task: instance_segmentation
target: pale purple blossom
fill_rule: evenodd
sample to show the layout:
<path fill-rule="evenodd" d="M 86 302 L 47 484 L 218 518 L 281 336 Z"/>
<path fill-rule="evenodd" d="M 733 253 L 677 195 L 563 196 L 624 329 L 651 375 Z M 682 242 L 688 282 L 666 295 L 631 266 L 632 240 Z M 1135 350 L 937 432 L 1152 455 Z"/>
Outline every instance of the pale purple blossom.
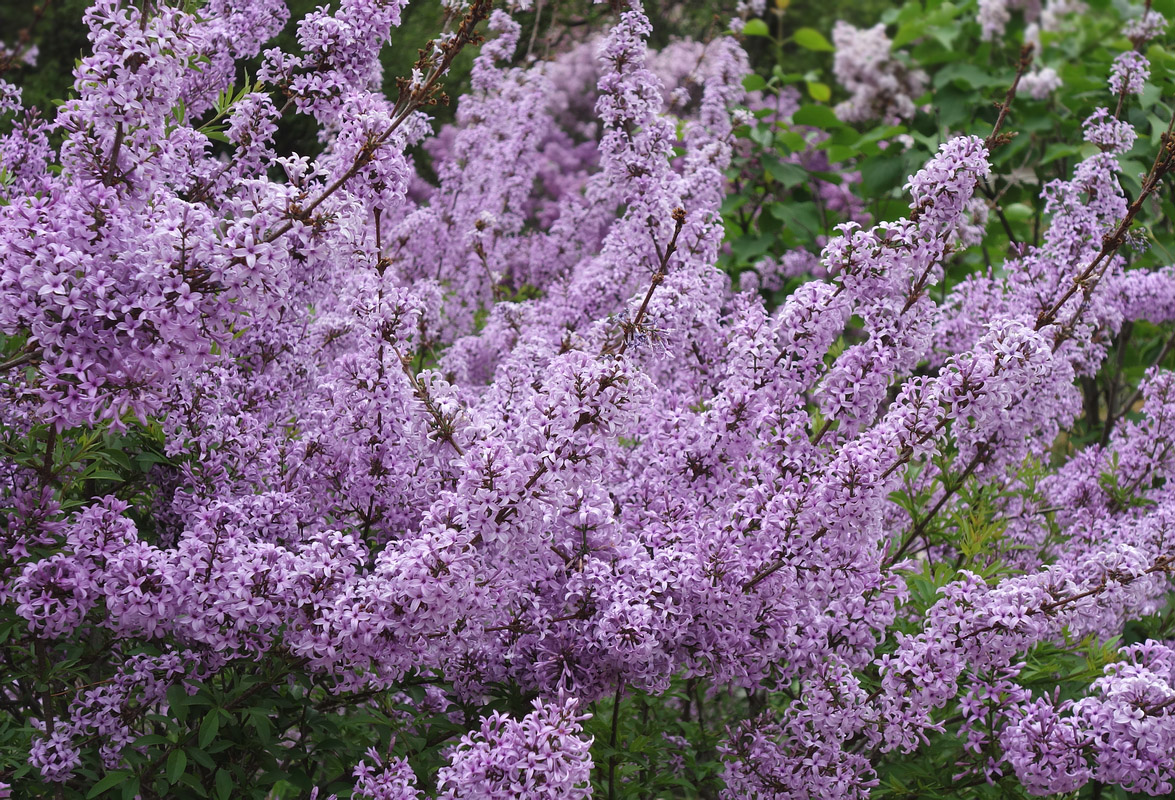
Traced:
<path fill-rule="evenodd" d="M 125 767 L 175 701 L 233 672 L 276 667 L 346 700 L 352 691 L 398 698 L 397 725 L 435 716 L 459 728 L 428 776 L 401 739 L 347 767 L 357 798 L 587 798 L 594 770 L 584 708 L 607 697 L 662 693 L 680 676 L 704 677 L 730 700 L 781 686 L 765 714 L 718 731 L 727 796 L 864 798 L 879 782 L 878 759 L 922 748 L 961 715 L 966 774 L 1016 777 L 1029 792 L 1072 792 L 1091 779 L 1151 793 L 1171 792 L 1173 668 L 1169 642 L 1127 646 L 1082 697 L 1029 692 L 1023 670 L 1033 649 L 1111 639 L 1167 602 L 1175 512 L 1175 379 L 1158 367 L 1143 377 L 1139 407 L 1096 444 L 1060 438 L 1083 411 L 1079 380 L 1096 375 L 1125 321 L 1175 319 L 1172 269 L 1143 270 L 1114 253 L 1097 281 L 1081 276 L 1128 209 L 1116 157 L 1135 142 L 1135 130 L 1103 109 L 1086 119 L 1085 137 L 1100 149 L 1042 188 L 1040 237 L 984 272 L 942 285 L 960 249 L 982 242 L 989 202 L 976 194 L 990 177 L 989 147 L 978 136 L 951 136 L 906 182 L 907 210 L 873 222 L 856 196 L 857 167 L 831 163 L 811 130 L 789 166 L 844 176 L 812 184 L 814 195 L 844 223 L 816 246 L 757 260 L 735 287 L 716 264 L 726 236 L 721 216 L 748 106 L 775 127 L 797 112 L 798 93 L 746 97 L 747 56 L 730 36 L 649 50 L 650 20 L 629 4 L 608 30 L 534 65 L 516 62 L 523 27 L 496 11 L 452 123 L 435 133 L 427 116 L 382 95 L 379 57 L 404 9 L 400 0 L 346 0 L 298 22 L 298 52 L 264 51 L 261 85 L 235 97 L 214 137 L 197 126 L 238 72 L 286 22 L 283 4 L 214 1 L 192 9 L 98 0 L 86 14 L 91 46 L 52 130 L 3 83 L 0 102 L 16 119 L 0 155 L 13 177 L 0 204 L 0 330 L 28 356 L 0 380 L 0 425 L 8 441 L 81 452 L 64 463 L 0 456 L 0 599 L 18 622 L 10 634 L 60 655 L 79 642 L 102 643 L 94 681 L 62 683 L 50 719 L 30 714 L 29 764 L 49 783 Z M 835 71 L 851 97 L 838 111 L 848 121 L 911 118 L 928 79 L 893 50 L 885 29 L 839 24 Z M 911 614 L 915 571 L 959 556 L 927 538 L 916 513 L 933 508 L 940 524 L 969 520 L 982 496 L 1006 539 L 976 558 L 1006 558 L 1011 575 L 960 564 L 940 575 L 926 615 Z M 319 155 L 278 153 L 284 96 L 323 136 Z M 992 36 L 1016 9 L 1049 28 L 1077 5 L 983 2 L 979 9 Z M 80 479 L 99 443 L 135 482 Z M 523 715 L 475 709 L 502 685 L 534 701 Z M 1125 54 L 1114 69 L 1117 88 L 1133 92 L 1145 79 L 1142 56 Z M 425 52 L 425 66 L 454 42 L 452 33 Z M 404 91 L 424 90 L 423 66 Z M 1056 83 L 1045 67 L 1035 89 Z"/>
<path fill-rule="evenodd" d="M 1117 56 L 1114 61 L 1109 80 L 1109 86 L 1112 94 L 1140 94 L 1149 75 L 1149 62 L 1146 57 L 1135 51 L 1128 51 Z"/>
<path fill-rule="evenodd" d="M 920 70 L 911 67 L 901 58 L 891 52 L 892 42 L 886 34 L 884 24 L 880 23 L 868 29 L 860 29 L 842 20 L 834 26 L 832 37 L 835 48 L 834 71 L 837 81 L 851 94 L 850 98 L 837 106 L 837 114 L 846 121 L 859 122 L 874 120 L 889 122 L 912 117 L 916 110 L 916 101 L 926 88 L 928 76 Z"/>

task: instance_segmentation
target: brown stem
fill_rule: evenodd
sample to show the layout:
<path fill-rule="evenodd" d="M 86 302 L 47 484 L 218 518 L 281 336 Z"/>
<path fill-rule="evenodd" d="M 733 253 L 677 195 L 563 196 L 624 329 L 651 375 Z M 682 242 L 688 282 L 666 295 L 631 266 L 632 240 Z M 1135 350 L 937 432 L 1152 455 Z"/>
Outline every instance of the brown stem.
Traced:
<path fill-rule="evenodd" d="M 271 243 L 291 230 L 297 220 L 305 220 L 326 200 L 341 188 L 374 158 L 375 151 L 387 143 L 395 131 L 417 110 L 432 100 L 438 88 L 441 77 L 446 74 L 456 56 L 466 45 L 477 41 L 476 26 L 489 16 L 493 0 L 474 0 L 453 38 L 445 44 L 441 60 L 435 64 L 424 82 L 408 92 L 402 92 L 393 110 L 391 123 L 378 135 L 369 140 L 356 156 L 351 166 L 315 198 L 302 208 L 289 220 L 265 237 L 265 243 Z"/>
<path fill-rule="evenodd" d="M 1106 425 L 1103 435 L 1103 445 L 1108 441 L 1109 434 L 1116 423 L 1131 410 L 1140 398 L 1143 390 L 1141 385 L 1111 414 L 1107 416 Z M 1152 366 L 1160 365 L 1175 346 L 1175 332 L 1165 342 L 1159 354 L 1153 362 Z"/>
<path fill-rule="evenodd" d="M 912 529 L 897 551 L 886 560 L 888 564 L 896 563 L 915 541 L 926 533 L 930 523 L 942 509 L 949 500 L 961 489 L 965 482 L 986 459 L 988 455 L 988 449 L 985 445 L 981 445 L 962 473 L 948 486 L 944 486 L 944 492 L 934 506 Z"/>
<path fill-rule="evenodd" d="M 9 370 L 23 365 L 35 361 L 37 357 L 37 351 L 35 347 L 31 345 L 25 345 L 25 347 L 15 356 L 7 361 L 0 362 L 0 374 Z"/>
<path fill-rule="evenodd" d="M 31 32 L 43 19 L 46 12 L 52 4 L 52 0 L 45 0 L 41 3 L 34 6 L 34 16 L 29 25 L 17 32 L 17 41 L 12 50 L 0 63 L 0 77 L 14 66 L 16 62 L 22 58 L 27 51 L 31 40 Z"/>
<path fill-rule="evenodd" d="M 287 675 L 304 666 L 308 663 L 308 659 L 298 659 L 279 677 L 271 681 L 261 681 L 247 689 L 220 708 L 213 708 L 207 713 L 217 713 L 221 710 L 230 711 L 240 706 L 247 700 L 257 694 L 275 685 Z M 175 743 L 171 744 L 157 757 L 149 764 L 140 776 L 140 785 L 149 786 L 155 774 L 168 758 L 172 752 L 187 746 L 190 741 L 199 734 L 199 725 L 191 729 Z"/>
<path fill-rule="evenodd" d="M 819 444 L 822 439 L 831 428 L 834 421 L 830 416 L 824 422 L 820 428 L 816 433 L 812 441 L 813 445 Z"/>
<path fill-rule="evenodd" d="M 118 170 L 117 165 L 123 141 L 125 137 L 125 129 L 124 124 L 121 120 L 116 123 L 115 132 L 115 136 L 108 162 L 103 175 L 103 183 L 108 186 L 112 186 L 117 181 L 117 177 Z"/>
<path fill-rule="evenodd" d="M 994 190 L 984 181 L 978 184 L 981 191 L 991 202 L 991 206 L 1005 231 L 1010 243 L 1014 245 L 1018 244 L 1018 240 Z"/>
<path fill-rule="evenodd" d="M 399 360 L 413 390 L 415 395 L 424 405 L 433 418 L 436 428 L 442 439 L 452 446 L 459 456 L 464 456 L 464 451 L 454 438 L 451 423 L 444 415 L 432 399 L 426 386 L 420 382 L 412 367 L 410 360 L 393 344 L 392 349 Z"/>
<path fill-rule="evenodd" d="M 623 355 L 631 338 L 630 334 L 638 331 L 645 315 L 656 287 L 663 281 L 667 273 L 669 260 L 676 250 L 679 236 L 685 222 L 685 210 L 677 207 L 672 213 L 675 224 L 675 228 L 669 244 L 662 253 L 654 240 L 654 245 L 658 252 L 659 258 L 659 265 L 652 278 L 645 296 L 632 322 L 626 326 L 626 332 L 615 352 L 617 356 Z M 605 353 L 610 351 L 606 348 Z"/>
<path fill-rule="evenodd" d="M 990 153 L 994 146 L 1005 143 L 1008 137 L 1000 137 L 1000 131 L 1005 121 L 1017 91 L 1020 80 L 1032 62 L 1032 44 L 1026 44 L 1021 49 L 1017 72 L 1014 79 L 1007 92 L 1003 102 L 999 104 L 999 114 L 991 132 L 984 142 L 984 146 Z"/>
<path fill-rule="evenodd" d="M 1072 279 L 1072 284 L 1057 302 L 1039 314 L 1034 330 L 1038 331 L 1054 322 L 1062 307 L 1080 290 L 1089 297 L 1108 266 L 1110 259 L 1125 241 L 1126 234 L 1146 199 L 1160 187 L 1162 177 L 1170 171 L 1175 163 L 1175 141 L 1172 137 L 1172 131 L 1175 126 L 1175 113 L 1173 113 L 1166 132 L 1162 136 L 1160 149 L 1144 181 L 1139 195 L 1129 207 L 1125 215 L 1113 232 L 1104 236 L 1102 246 L 1090 264 L 1078 275 Z"/>
<path fill-rule="evenodd" d="M 615 750 L 617 740 L 621 700 L 624 687 L 624 681 L 618 681 L 616 692 L 614 698 L 614 705 L 612 710 L 611 729 L 609 747 Z M 614 752 L 608 759 L 608 800 L 615 800 L 615 774 L 617 758 Z"/>
<path fill-rule="evenodd" d="M 1127 345 L 1133 332 L 1133 322 L 1127 319 L 1119 332 L 1116 345 L 1115 371 L 1112 379 L 1106 391 L 1106 417 L 1099 443 L 1104 447 L 1108 442 L 1114 425 L 1115 411 L 1118 407 L 1118 395 L 1120 391 L 1124 390 L 1123 373 L 1126 357 Z M 1160 362 L 1166 353 L 1160 353 Z"/>
<path fill-rule="evenodd" d="M 1037 608 L 1026 610 L 1022 616 L 1034 616 L 1040 614 L 1048 615 L 1067 605 L 1089 597 L 1096 596 L 1106 591 L 1109 583 L 1104 579 L 1098 585 L 1084 591 L 1062 597 L 1052 602 L 1043 604 Z M 1114 582 L 1120 585 L 1128 585 L 1141 576 L 1163 573 L 1171 573 L 1175 558 L 1160 555 L 1156 560 L 1155 564 L 1139 575 L 1123 575 Z M 955 637 L 957 641 L 979 636 L 984 633 L 1001 629 L 1001 624 L 991 624 Z"/>

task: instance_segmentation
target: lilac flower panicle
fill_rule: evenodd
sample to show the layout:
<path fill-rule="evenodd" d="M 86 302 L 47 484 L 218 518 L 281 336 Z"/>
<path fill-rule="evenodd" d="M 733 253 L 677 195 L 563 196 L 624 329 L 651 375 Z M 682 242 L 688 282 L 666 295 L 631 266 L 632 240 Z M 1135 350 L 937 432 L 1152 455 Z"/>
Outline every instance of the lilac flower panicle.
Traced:
<path fill-rule="evenodd" d="M 927 76 L 920 70 L 910 68 L 891 53 L 891 40 L 886 36 L 884 24 L 879 23 L 868 29 L 859 29 L 844 21 L 838 21 L 834 27 L 832 37 L 836 52 L 834 60 L 834 74 L 839 82 L 852 96 L 837 106 L 837 115 L 848 121 L 863 121 L 877 119 L 888 122 L 911 117 L 915 114 L 915 102 L 926 88 Z"/>
<path fill-rule="evenodd" d="M 1062 85 L 1060 77 L 1055 68 L 1046 66 L 1031 69 L 1022 76 L 1020 83 L 1020 90 L 1035 100 L 1044 100 L 1054 93 Z"/>
<path fill-rule="evenodd" d="M 1122 33 L 1138 46 L 1146 43 L 1161 36 L 1165 33 L 1168 23 L 1163 15 L 1152 9 L 1147 9 L 1142 15 L 1128 21 L 1123 27 Z"/>
<path fill-rule="evenodd" d="M 368 760 L 362 761 L 354 768 L 353 775 L 356 781 L 353 796 L 365 800 L 419 800 L 422 796 L 416 785 L 416 777 L 408 763 L 402 759 L 391 759 L 385 762 L 373 748 L 368 751 Z"/>
<path fill-rule="evenodd" d="M 592 762 L 589 750 L 592 740 L 581 738 L 581 723 L 586 717 L 576 712 L 577 701 L 569 700 L 551 705 L 535 700 L 534 710 L 518 722 L 498 714 L 483 719 L 480 731 L 465 735 L 450 755 L 450 763 L 439 771 L 437 784 L 441 797 L 450 800 L 461 798 L 501 799 L 521 797 L 580 800 L 591 796 L 590 777 Z"/>
<path fill-rule="evenodd" d="M 1109 81 L 1110 90 L 1114 95 L 1123 94 L 1140 95 L 1144 85 L 1149 75 L 1149 61 L 1140 53 L 1133 51 L 1128 51 L 1118 55 L 1114 60 Z"/>
<path fill-rule="evenodd" d="M 989 40 L 1004 34 L 1014 12 L 1020 12 L 1030 27 L 1036 25 L 1050 31 L 1058 30 L 1065 17 L 1086 10 L 1087 4 L 1079 0 L 1010 0 L 978 0 L 978 20 L 982 29 L 982 39 Z"/>
<path fill-rule="evenodd" d="M 1133 126 L 1128 123 L 1112 118 L 1107 108 L 1099 108 L 1088 118 L 1084 122 L 1085 139 L 1107 152 L 1122 153 L 1129 151 L 1135 142 L 1137 135 Z"/>

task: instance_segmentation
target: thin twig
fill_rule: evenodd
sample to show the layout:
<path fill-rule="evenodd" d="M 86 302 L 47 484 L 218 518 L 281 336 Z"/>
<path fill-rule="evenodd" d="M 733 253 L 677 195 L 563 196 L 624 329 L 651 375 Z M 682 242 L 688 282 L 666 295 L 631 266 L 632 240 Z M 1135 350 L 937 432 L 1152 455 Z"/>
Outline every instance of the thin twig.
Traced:
<path fill-rule="evenodd" d="M 1017 72 L 1010 86 L 1002 103 L 998 104 L 999 112 L 992 131 L 983 143 L 985 147 L 990 153 L 994 146 L 1005 143 L 1011 137 L 1001 137 L 1000 132 L 1009 112 L 1017 91 L 1020 80 L 1032 62 L 1032 55 L 1033 45 L 1025 44 L 1021 49 Z"/>
<path fill-rule="evenodd" d="M 400 362 L 404 373 L 407 377 L 415 395 L 425 406 L 429 413 L 433 418 L 436 429 L 443 440 L 450 444 L 459 456 L 465 455 L 463 449 L 454 439 L 451 420 L 445 417 L 443 413 L 433 400 L 426 386 L 419 379 L 413 369 L 409 358 L 403 354 L 395 344 L 391 344 L 392 349 Z"/>
<path fill-rule="evenodd" d="M 624 682 L 619 680 L 614 698 L 614 705 L 612 710 L 611 729 L 609 745 L 613 752 L 616 746 L 620 712 Z M 617 758 L 614 752 L 608 760 L 608 800 L 615 800 L 615 774 Z"/>
<path fill-rule="evenodd" d="M 1112 409 L 1108 410 L 1105 430 L 1103 436 L 1103 445 L 1108 439 L 1108 434 L 1116 423 L 1131 410 L 1141 397 L 1144 388 L 1140 385 L 1116 410 Z M 1153 362 L 1152 366 L 1160 365 L 1175 346 L 1175 332 L 1165 342 L 1160 352 Z"/>
<path fill-rule="evenodd" d="M 632 322 L 625 326 L 625 332 L 614 354 L 620 357 L 626 350 L 632 334 L 638 331 L 656 288 L 664 279 L 667 274 L 669 260 L 676 250 L 679 236 L 685 222 L 685 210 L 677 207 L 672 213 L 675 224 L 675 228 L 669 244 L 662 253 L 655 240 L 654 246 L 658 253 L 660 263 L 653 275 L 645 296 Z M 610 348 L 606 348 L 605 353 L 611 352 Z"/>
<path fill-rule="evenodd" d="M 4 372 L 34 361 L 37 359 L 37 349 L 30 345 L 26 345 L 17 355 L 7 361 L 0 362 L 0 373 Z"/>
<path fill-rule="evenodd" d="M 361 149 L 348 169 L 304 207 L 292 209 L 293 217 L 266 236 L 264 242 L 271 243 L 292 229 L 296 221 L 308 219 L 318 207 L 359 173 L 361 169 L 372 161 L 377 150 L 388 143 L 395 131 L 417 110 L 432 100 L 438 88 L 441 77 L 448 72 L 450 66 L 457 55 L 465 46 L 478 40 L 475 30 L 477 24 L 487 18 L 492 7 L 492 0 L 475 0 L 452 38 L 443 45 L 443 57 L 434 66 L 425 80 L 410 91 L 402 93 L 393 109 L 391 122 L 379 135 L 372 138 Z"/>
<path fill-rule="evenodd" d="M 17 41 L 13 48 L 0 62 L 0 76 L 4 75 L 15 65 L 17 61 L 22 59 L 28 50 L 31 40 L 31 32 L 43 19 L 46 12 L 52 4 L 52 0 L 44 0 L 40 4 L 34 6 L 34 17 L 28 26 L 18 31 L 17 36 Z"/>
<path fill-rule="evenodd" d="M 1175 125 L 1175 112 L 1173 112 L 1167 131 L 1162 135 L 1160 149 L 1151 168 L 1143 182 L 1142 189 L 1114 231 L 1104 236 L 1102 246 L 1090 264 L 1078 275 L 1072 279 L 1072 284 L 1057 302 L 1039 315 L 1034 329 L 1038 331 L 1054 322 L 1061 309 L 1079 290 L 1088 297 L 1104 273 L 1112 257 L 1126 240 L 1126 234 L 1147 198 L 1159 188 L 1162 178 L 1175 166 L 1175 139 L 1171 136 Z"/>

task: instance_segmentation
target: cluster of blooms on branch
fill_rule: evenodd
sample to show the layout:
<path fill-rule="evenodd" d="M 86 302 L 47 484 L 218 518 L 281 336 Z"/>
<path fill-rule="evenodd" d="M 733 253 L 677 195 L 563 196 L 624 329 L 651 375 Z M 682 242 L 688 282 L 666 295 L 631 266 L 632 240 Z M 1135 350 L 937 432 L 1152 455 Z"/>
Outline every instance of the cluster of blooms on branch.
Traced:
<path fill-rule="evenodd" d="M 618 719 L 624 703 L 673 702 L 675 681 L 707 684 L 685 704 L 712 727 L 728 798 L 864 798 L 888 763 L 952 734 L 967 744 L 958 769 L 986 781 L 1012 775 L 1030 793 L 1067 792 L 1093 780 L 1151 793 L 1169 792 L 1175 770 L 1175 644 L 1154 639 L 1125 646 L 1073 697 L 1021 679 L 1035 651 L 1095 649 L 1168 604 L 1175 565 L 1175 377 L 1157 367 L 1107 415 L 1102 439 L 1058 456 L 1058 444 L 1084 412 L 1082 382 L 1096 376 L 1124 326 L 1175 321 L 1175 272 L 1130 268 L 1131 224 L 1175 165 L 1169 133 L 1135 197 L 1121 191 L 1118 158 L 1136 139 L 1120 110 L 1148 79 L 1146 57 L 1130 50 L 1116 61 L 1103 107 L 1084 124 L 1095 151 L 1043 190 L 1044 234 L 986 273 L 946 284 L 951 259 L 983 237 L 975 218 L 1000 137 L 954 136 L 907 182 L 905 216 L 871 225 L 857 207 L 822 250 L 819 273 L 777 302 L 715 268 L 725 243 L 721 212 L 747 106 L 748 57 L 731 35 L 649 51 L 650 25 L 638 2 L 623 4 L 607 32 L 544 61 L 516 66 L 520 21 L 485 0 L 446 3 L 446 26 L 390 98 L 381 91 L 380 48 L 396 39 L 402 0 L 342 0 L 297 22 L 298 52 L 265 47 L 289 14 L 281 2 L 133 3 L 99 0 L 86 13 L 92 51 L 76 67 L 74 93 L 50 122 L 21 109 L 16 85 L 0 83 L 0 110 L 15 116 L 0 157 L 0 612 L 0 719 L 19 733 L 0 740 L 0 790 L 180 797 L 210 781 L 222 798 L 249 787 L 278 796 L 578 798 L 635 776 L 617 766 Z M 871 56 L 838 56 L 849 118 L 912 116 L 926 77 L 891 60 L 885 30 L 839 27 L 836 40 L 870 41 Z M 457 54 L 482 43 L 453 124 L 435 132 L 427 115 Z M 319 126 L 322 154 L 279 153 L 274 135 L 294 115 Z M 988 550 L 972 548 L 960 531 L 977 518 L 1003 532 Z M 328 756 L 352 715 L 358 756 L 343 765 Z M 231 90 L 240 60 L 261 58 L 257 82 Z M 928 571 L 940 579 L 921 606 L 915 590 Z M 1006 14 L 980 2 L 994 30 Z"/>

